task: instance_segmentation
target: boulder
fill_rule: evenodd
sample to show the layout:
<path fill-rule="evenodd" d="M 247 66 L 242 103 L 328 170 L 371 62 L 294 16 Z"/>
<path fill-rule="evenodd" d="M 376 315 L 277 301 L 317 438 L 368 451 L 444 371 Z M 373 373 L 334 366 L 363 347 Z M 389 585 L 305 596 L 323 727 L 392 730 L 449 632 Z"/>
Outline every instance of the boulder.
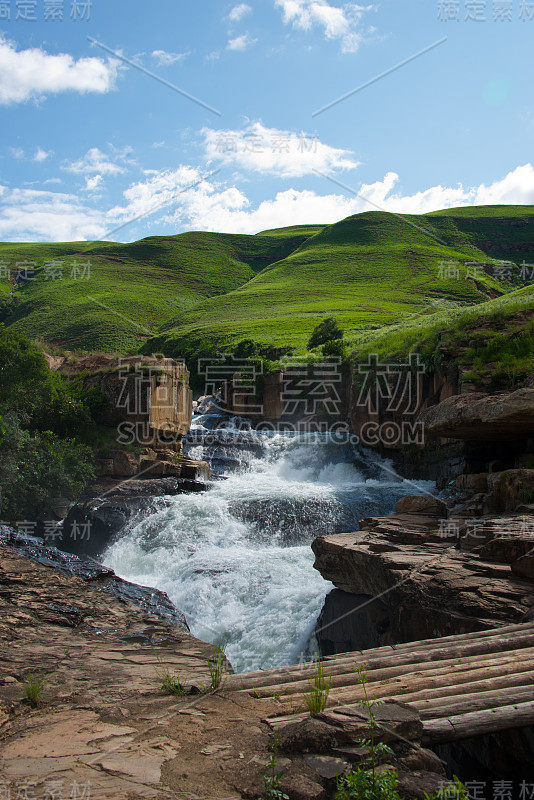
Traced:
<path fill-rule="evenodd" d="M 325 780 L 333 780 L 350 771 L 351 767 L 349 762 L 338 757 L 321 755 L 307 755 L 304 758 L 306 764 L 321 778 Z"/>
<path fill-rule="evenodd" d="M 524 556 L 534 548 L 534 536 L 526 537 L 515 538 L 509 537 L 502 537 L 493 539 L 486 544 L 480 547 L 477 551 L 481 558 L 497 562 L 511 564 Z"/>
<path fill-rule="evenodd" d="M 418 419 L 424 424 L 426 433 L 430 436 L 471 440 L 500 440 L 521 439 L 526 435 L 534 433 L 534 388 L 522 388 L 510 393 L 502 393 L 491 395 L 480 393 L 472 393 L 452 396 L 423 412 Z"/>
<path fill-rule="evenodd" d="M 319 784 L 302 775 L 293 775 L 282 778 L 280 785 L 281 791 L 287 795 L 292 800 L 326 800 L 327 794 L 324 788 Z"/>
<path fill-rule="evenodd" d="M 534 581 L 534 548 L 520 558 L 511 565 L 512 572 L 517 575 Z"/>
<path fill-rule="evenodd" d="M 406 496 L 397 501 L 395 508 L 396 513 L 401 514 L 423 514 L 429 516 L 435 516 L 439 518 L 447 518 L 447 507 L 445 503 L 437 498 L 426 496 Z"/>
<path fill-rule="evenodd" d="M 445 791 L 445 796 L 458 797 L 458 791 L 454 786 L 441 775 L 434 772 L 423 771 L 415 772 L 405 772 L 399 771 L 398 775 L 399 779 L 398 791 L 400 795 L 408 800 L 427 800 L 428 796 L 432 796 L 441 791 Z M 447 789 L 450 785 L 450 795 L 447 795 Z"/>
<path fill-rule="evenodd" d="M 314 718 L 309 718 L 286 725 L 279 734 L 279 744 L 281 752 L 310 753 L 325 753 L 336 747 L 338 742 L 335 730 L 329 725 Z"/>
<path fill-rule="evenodd" d="M 112 450 L 113 470 L 112 475 L 116 477 L 133 477 L 139 474 L 141 466 L 141 458 L 139 454 L 126 450 Z"/>
<path fill-rule="evenodd" d="M 380 614 L 369 613 L 361 630 L 366 636 L 365 646 L 378 646 L 470 632 L 524 621 L 534 603 L 534 587 L 530 593 L 524 579 L 530 576 L 529 554 L 511 564 L 493 561 L 480 555 L 480 547 L 497 538 L 519 538 L 523 523 L 521 518 L 490 518 L 480 521 L 458 521 L 457 537 L 467 530 L 471 532 L 455 542 L 434 539 L 403 524 L 409 515 L 395 515 L 373 520 L 373 529 L 367 532 L 340 534 L 316 538 L 311 546 L 316 556 L 315 568 L 338 588 L 355 597 L 352 607 L 344 603 L 349 613 L 332 628 L 336 639 L 343 642 L 343 651 L 361 649 L 360 629 L 354 624 L 358 617 L 365 615 L 370 598 L 380 597 Z"/>
<path fill-rule="evenodd" d="M 395 700 L 387 699 L 373 710 L 373 716 L 378 724 L 375 729 L 375 740 L 387 744 L 395 743 L 400 740 L 412 742 L 419 744 L 423 733 L 423 726 L 419 713 L 413 708 L 406 704 Z M 369 738 L 369 724 L 370 716 L 368 711 L 365 707 L 358 708 L 351 706 L 339 706 L 324 711 L 317 715 L 317 720 L 326 723 L 336 729 L 336 735 L 340 743 L 347 744 L 352 744 L 355 739 Z"/>

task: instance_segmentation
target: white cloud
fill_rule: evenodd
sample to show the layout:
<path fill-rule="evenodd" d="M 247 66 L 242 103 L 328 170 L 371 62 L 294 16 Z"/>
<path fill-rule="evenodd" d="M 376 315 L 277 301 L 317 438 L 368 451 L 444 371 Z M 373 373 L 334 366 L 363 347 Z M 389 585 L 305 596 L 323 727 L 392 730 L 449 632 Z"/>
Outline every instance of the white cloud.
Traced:
<path fill-rule="evenodd" d="M 40 147 L 38 147 L 33 157 L 34 162 L 42 162 L 46 160 L 51 154 L 51 151 L 46 151 Z"/>
<path fill-rule="evenodd" d="M 78 174 L 87 174 L 116 175 L 126 172 L 125 167 L 118 164 L 112 160 L 97 148 L 91 148 L 82 159 L 68 164 L 63 167 L 66 170 Z"/>
<path fill-rule="evenodd" d="M 103 235 L 106 229 L 104 215 L 101 211 L 90 208 L 80 202 L 76 195 L 54 192 L 23 189 L 15 189 L 3 194 L 0 209 L 0 239 L 16 241 L 75 241 L 98 238 Z"/>
<path fill-rule="evenodd" d="M 11 154 L 15 159 L 19 160 L 23 159 L 25 155 L 24 150 L 23 148 L 19 147 L 11 147 L 10 150 Z"/>
<path fill-rule="evenodd" d="M 474 200 L 474 204 L 509 204 L 524 205 L 534 204 L 534 168 L 530 163 L 516 168 L 513 172 L 508 173 L 502 180 L 495 182 L 489 186 L 483 184 L 478 188 Z"/>
<path fill-rule="evenodd" d="M 380 209 L 396 213 L 419 214 L 462 206 L 512 204 L 534 204 L 534 166 L 528 164 L 517 168 L 492 184 L 468 188 L 435 186 L 409 196 L 394 191 L 399 179 L 396 173 L 390 172 L 382 180 L 362 186 L 354 185 L 359 197 L 335 192 L 320 194 L 315 191 L 290 189 L 278 193 L 274 198 L 263 201 L 255 209 L 245 194 L 235 188 L 222 190 L 212 185 L 205 185 L 184 198 L 175 213 L 166 217 L 166 221 L 190 229 L 252 234 L 265 229 L 301 224 L 331 224 L 353 214 Z"/>
<path fill-rule="evenodd" d="M 261 122 L 256 122 L 241 130 L 216 130 L 204 127 L 203 131 L 206 157 L 209 163 L 217 161 L 225 165 L 282 177 L 299 177 L 313 173 L 313 170 L 330 174 L 337 170 L 355 169 L 358 165 L 349 151 L 331 147 L 323 143 L 315 136 L 265 127 Z"/>
<path fill-rule="evenodd" d="M 102 175 L 98 174 L 91 177 L 86 177 L 86 182 L 84 190 L 90 192 L 94 192 L 101 184 L 103 180 Z"/>
<path fill-rule="evenodd" d="M 190 229 L 252 234 L 261 230 L 298 224 L 330 224 L 354 214 L 379 208 L 390 212 L 414 214 L 454 207 L 481 204 L 534 204 L 534 166 L 527 164 L 516 168 L 500 180 L 474 187 L 449 187 L 438 185 L 410 195 L 397 190 L 399 179 L 396 173 L 390 172 L 381 180 L 362 186 L 355 184 L 354 189 L 359 196 L 351 196 L 334 189 L 328 191 L 329 181 L 318 184 L 319 190 L 289 188 L 255 205 L 243 191 L 235 186 L 222 184 L 212 179 L 203 180 L 201 171 L 188 165 L 146 176 L 145 180 L 130 185 L 123 193 L 124 203 L 105 211 L 89 195 L 84 202 L 76 195 L 31 189 L 0 190 L 0 239 L 6 241 L 69 241 L 101 238 L 111 229 L 150 211 L 146 218 L 116 234 L 113 238 L 129 241 L 133 238 L 170 229 L 174 232 Z M 89 191 L 101 184 L 96 175 L 88 178 L 86 187 Z"/>
<path fill-rule="evenodd" d="M 247 15 L 252 12 L 252 7 L 245 3 L 241 3 L 241 4 L 234 6 L 228 15 L 228 19 L 233 23 L 239 22 Z"/>
<path fill-rule="evenodd" d="M 327 0 L 275 0 L 275 6 L 282 10 L 284 23 L 305 31 L 309 31 L 314 27 L 322 28 L 325 38 L 332 40 L 340 40 L 342 52 L 356 52 L 363 40 L 363 32 L 359 29 L 359 24 L 365 12 L 371 10 L 373 6 L 362 6 L 355 3 L 349 3 L 341 7 L 331 5 Z"/>
<path fill-rule="evenodd" d="M 233 51 L 242 52 L 254 45 L 257 41 L 257 39 L 253 38 L 247 33 L 229 40 L 227 45 L 227 49 Z"/>
<path fill-rule="evenodd" d="M 151 53 L 152 57 L 156 60 L 158 66 L 169 66 L 177 62 L 184 60 L 190 53 L 175 53 L 167 52 L 163 50 L 156 50 Z"/>
<path fill-rule="evenodd" d="M 111 59 L 106 61 L 95 57 L 82 58 L 77 61 L 69 54 L 51 55 L 38 48 L 17 51 L 16 44 L 0 36 L 0 104 L 7 105 L 45 97 L 46 95 L 69 91 L 80 93 L 94 92 L 99 93 L 109 92 L 114 86 L 119 62 Z"/>

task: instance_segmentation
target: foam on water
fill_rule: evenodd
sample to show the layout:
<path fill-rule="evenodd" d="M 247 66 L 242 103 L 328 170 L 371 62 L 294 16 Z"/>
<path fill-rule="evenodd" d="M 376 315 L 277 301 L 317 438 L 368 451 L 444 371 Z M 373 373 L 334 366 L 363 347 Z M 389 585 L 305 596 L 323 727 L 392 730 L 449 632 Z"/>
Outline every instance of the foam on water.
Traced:
<path fill-rule="evenodd" d="M 389 513 L 400 496 L 417 493 L 417 486 L 396 480 L 367 477 L 357 469 L 347 448 L 332 446 L 328 440 L 311 441 L 305 436 L 253 433 L 253 440 L 262 442 L 263 457 L 247 455 L 244 470 L 214 483 L 208 492 L 165 498 L 159 510 L 130 527 L 107 551 L 103 561 L 125 579 L 164 590 L 176 606 L 185 613 L 193 634 L 206 641 L 228 640 L 227 652 L 236 672 L 297 662 L 308 646 L 310 635 L 327 593 L 333 588 L 313 567 L 314 556 L 309 545 L 316 535 L 355 529 L 357 521 L 370 513 Z M 209 459 L 209 449 L 195 443 L 189 454 Z M 418 482 L 420 492 L 433 488 L 431 483 Z M 195 426 L 196 432 L 205 427 L 203 418 Z"/>

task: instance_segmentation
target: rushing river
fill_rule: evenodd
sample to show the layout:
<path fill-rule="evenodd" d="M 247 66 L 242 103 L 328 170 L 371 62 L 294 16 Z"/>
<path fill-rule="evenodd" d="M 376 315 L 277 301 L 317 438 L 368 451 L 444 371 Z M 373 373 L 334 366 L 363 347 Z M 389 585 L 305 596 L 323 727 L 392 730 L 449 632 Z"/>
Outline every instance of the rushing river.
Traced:
<path fill-rule="evenodd" d="M 237 430 L 231 419 L 224 430 L 211 430 L 221 419 L 205 416 L 196 418 L 185 444 L 189 455 L 209 461 L 216 477 L 208 492 L 164 498 L 154 513 L 129 527 L 104 555 L 104 562 L 125 579 L 163 590 L 185 614 L 193 634 L 204 641 L 227 640 L 227 654 L 236 672 L 298 662 L 310 649 L 314 625 L 327 593 L 333 588 L 314 568 L 310 544 L 316 536 L 357 529 L 357 522 L 366 516 L 390 513 L 397 498 L 433 488 L 431 483 L 402 481 L 376 455 L 354 451 L 350 445 L 337 445 L 328 435 L 267 433 Z"/>

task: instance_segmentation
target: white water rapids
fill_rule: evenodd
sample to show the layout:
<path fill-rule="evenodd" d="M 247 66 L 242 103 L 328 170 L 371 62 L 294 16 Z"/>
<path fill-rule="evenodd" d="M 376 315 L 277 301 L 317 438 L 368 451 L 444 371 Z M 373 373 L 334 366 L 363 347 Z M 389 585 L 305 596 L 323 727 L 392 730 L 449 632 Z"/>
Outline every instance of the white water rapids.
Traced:
<path fill-rule="evenodd" d="M 374 456 L 355 453 L 349 445 L 335 445 L 325 434 L 320 441 L 310 435 L 250 432 L 234 446 L 231 426 L 224 443 L 209 441 L 209 417 L 196 419 L 187 449 L 192 457 L 209 459 L 221 476 L 208 491 L 158 499 L 155 512 L 132 525 L 109 547 L 102 560 L 122 578 L 165 591 L 177 608 L 184 612 L 193 634 L 204 641 L 227 640 L 227 654 L 236 672 L 295 663 L 309 650 L 314 625 L 327 593 L 333 588 L 313 567 L 314 558 L 310 545 L 315 536 L 356 529 L 358 521 L 366 516 L 390 513 L 397 498 L 434 488 L 430 482 L 404 482 L 392 475 L 387 463 Z"/>

